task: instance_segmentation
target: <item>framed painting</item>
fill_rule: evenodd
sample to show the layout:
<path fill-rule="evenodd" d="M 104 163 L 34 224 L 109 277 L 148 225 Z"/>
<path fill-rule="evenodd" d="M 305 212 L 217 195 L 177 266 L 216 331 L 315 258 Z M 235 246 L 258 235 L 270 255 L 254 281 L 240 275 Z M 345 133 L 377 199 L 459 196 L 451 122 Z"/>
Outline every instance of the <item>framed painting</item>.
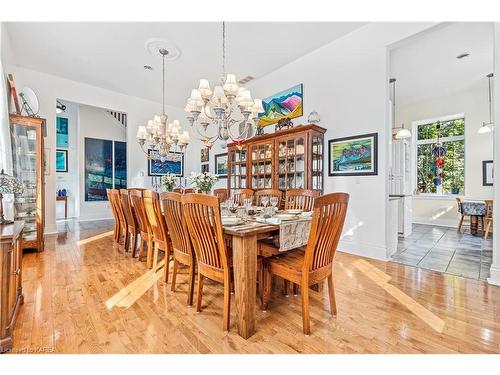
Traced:
<path fill-rule="evenodd" d="M 56 172 L 68 172 L 68 150 L 64 150 L 56 149 Z"/>
<path fill-rule="evenodd" d="M 209 148 L 207 147 L 205 147 L 201 149 L 201 161 L 202 163 L 207 162 L 209 162 Z"/>
<path fill-rule="evenodd" d="M 215 174 L 220 178 L 227 178 L 228 168 L 228 154 L 226 153 L 222 153 L 220 154 L 216 154 L 215 157 Z"/>
<path fill-rule="evenodd" d="M 493 186 L 493 176 L 494 178 L 493 171 L 493 160 L 486 160 L 482 162 L 483 186 Z"/>
<path fill-rule="evenodd" d="M 204 173 L 208 173 L 209 171 L 209 164 L 202 164 L 201 167 L 201 172 Z"/>
<path fill-rule="evenodd" d="M 285 118 L 292 119 L 303 115 L 303 87 L 302 83 L 297 85 L 266 98 L 262 100 L 265 113 L 259 114 L 259 118 L 258 127 L 264 127 L 276 123 L 281 119 Z"/>
<path fill-rule="evenodd" d="M 156 156 L 153 150 L 149 149 L 148 152 L 149 157 L 148 160 L 148 176 L 161 176 L 170 173 L 174 174 L 179 177 L 183 177 L 184 165 L 184 153 L 179 152 L 175 152 L 178 156 L 174 158 L 170 156 L 166 160 L 162 161 L 159 157 Z"/>
<path fill-rule="evenodd" d="M 377 133 L 366 134 L 329 140 L 328 147 L 329 176 L 355 176 L 378 175 L 378 137 Z"/>
<path fill-rule="evenodd" d="M 127 189 L 127 157 L 126 153 L 127 149 L 127 145 L 126 142 L 118 141 L 114 141 L 114 189 Z"/>
<path fill-rule="evenodd" d="M 56 147 L 59 148 L 68 148 L 68 142 L 69 144 L 68 135 L 68 119 L 63 117 L 57 117 L 56 120 Z"/>
<path fill-rule="evenodd" d="M 108 201 L 106 190 L 113 188 L 113 142 L 110 140 L 97 139 L 91 138 L 85 138 L 84 146 L 85 164 L 85 201 Z"/>

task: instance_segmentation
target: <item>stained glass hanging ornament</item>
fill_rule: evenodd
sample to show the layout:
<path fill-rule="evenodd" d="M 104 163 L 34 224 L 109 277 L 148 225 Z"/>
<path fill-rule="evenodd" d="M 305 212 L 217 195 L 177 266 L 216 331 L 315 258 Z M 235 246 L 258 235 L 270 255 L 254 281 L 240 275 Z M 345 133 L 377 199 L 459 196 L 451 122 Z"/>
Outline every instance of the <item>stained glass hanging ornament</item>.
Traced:
<path fill-rule="evenodd" d="M 443 181 L 444 175 L 444 169 L 446 150 L 445 146 L 441 143 L 440 138 L 440 123 L 438 122 L 436 126 L 437 132 L 437 138 L 436 142 L 433 146 L 432 152 L 435 158 L 434 163 L 436 167 L 431 169 L 434 175 L 433 182 L 436 187 L 441 185 Z"/>

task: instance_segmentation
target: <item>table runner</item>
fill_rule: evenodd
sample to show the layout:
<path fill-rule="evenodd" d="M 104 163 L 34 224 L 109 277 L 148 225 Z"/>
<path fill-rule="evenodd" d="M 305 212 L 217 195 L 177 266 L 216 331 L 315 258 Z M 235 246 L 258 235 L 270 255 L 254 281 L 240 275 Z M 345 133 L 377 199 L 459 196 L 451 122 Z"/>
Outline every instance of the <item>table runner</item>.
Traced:
<path fill-rule="evenodd" d="M 311 224 L 311 218 L 300 218 L 296 220 L 284 221 L 278 226 L 280 227 L 279 234 L 279 252 L 288 251 L 306 245 L 308 241 Z"/>

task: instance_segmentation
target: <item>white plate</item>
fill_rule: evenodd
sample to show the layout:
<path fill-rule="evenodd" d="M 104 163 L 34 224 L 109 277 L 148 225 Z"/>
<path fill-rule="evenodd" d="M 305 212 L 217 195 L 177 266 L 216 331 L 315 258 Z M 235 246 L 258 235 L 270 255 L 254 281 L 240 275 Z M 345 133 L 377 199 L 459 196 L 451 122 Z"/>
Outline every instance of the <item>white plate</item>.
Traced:
<path fill-rule="evenodd" d="M 304 211 L 306 212 L 302 212 L 300 215 L 300 216 L 305 217 L 311 217 L 313 213 L 312 211 Z"/>
<path fill-rule="evenodd" d="M 222 217 L 221 219 L 223 227 L 224 226 L 231 226 L 240 224 L 242 221 L 240 218 L 236 217 Z"/>
<path fill-rule="evenodd" d="M 284 213 L 280 213 L 282 214 L 277 214 L 273 216 L 276 218 L 278 218 L 282 220 L 293 220 L 297 218 L 297 216 L 292 214 Z"/>
<path fill-rule="evenodd" d="M 303 210 L 301 209 L 289 209 L 285 211 L 288 213 L 294 215 L 302 213 Z"/>

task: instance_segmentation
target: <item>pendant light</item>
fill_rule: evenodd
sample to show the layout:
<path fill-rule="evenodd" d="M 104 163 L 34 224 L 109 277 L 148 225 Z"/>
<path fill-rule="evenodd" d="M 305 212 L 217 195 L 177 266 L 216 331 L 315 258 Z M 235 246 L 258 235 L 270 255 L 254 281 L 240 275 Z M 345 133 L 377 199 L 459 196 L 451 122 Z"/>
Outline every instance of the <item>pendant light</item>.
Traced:
<path fill-rule="evenodd" d="M 493 73 L 491 73 L 487 75 L 488 81 L 488 88 L 489 108 L 489 123 L 483 122 L 482 126 L 478 129 L 478 134 L 486 134 L 492 132 L 494 124 L 493 125 L 492 116 L 492 99 L 491 82 L 492 76 L 493 78 Z"/>
<path fill-rule="evenodd" d="M 396 79 L 394 78 L 390 78 L 389 83 L 392 84 L 392 104 L 393 108 L 392 125 L 392 129 L 396 129 L 395 125 L 396 119 Z M 404 128 L 404 124 L 402 124 L 401 127 L 394 136 L 395 139 L 404 139 L 411 138 L 412 136 L 411 132 L 407 129 Z"/>

